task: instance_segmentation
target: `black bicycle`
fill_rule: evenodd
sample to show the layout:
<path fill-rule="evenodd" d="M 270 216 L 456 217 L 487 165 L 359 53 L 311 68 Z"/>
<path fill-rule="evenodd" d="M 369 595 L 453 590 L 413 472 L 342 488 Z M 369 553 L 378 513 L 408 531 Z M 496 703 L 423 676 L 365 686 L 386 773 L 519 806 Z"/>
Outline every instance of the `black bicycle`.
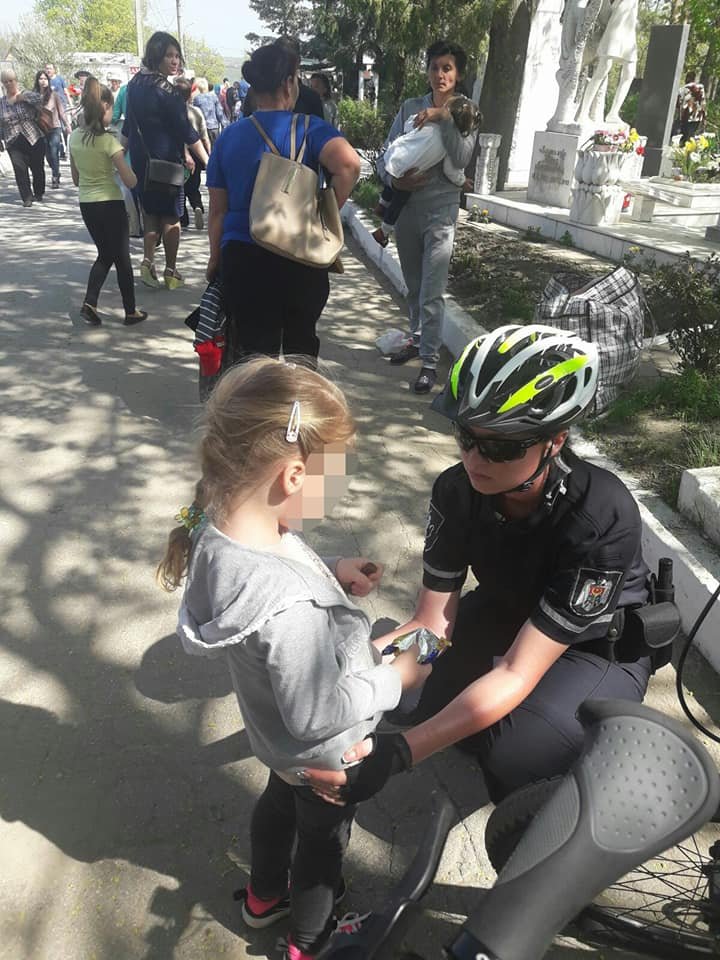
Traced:
<path fill-rule="evenodd" d="M 720 809 L 719 805 L 697 832 L 632 870 L 611 884 L 573 920 L 572 931 L 579 939 L 594 945 L 622 947 L 663 960 L 680 960 L 684 958 L 720 956 Z M 496 807 L 488 821 L 485 837 L 486 848 L 493 867 L 501 874 L 534 818 L 561 786 L 562 777 L 529 785 L 508 797 Z M 640 824 L 651 828 L 674 813 L 663 800 L 679 770 L 676 761 L 671 761 L 662 749 L 657 755 L 642 751 L 658 805 L 643 816 Z M 687 638 L 679 660 L 676 675 L 676 690 L 683 710 L 694 725 L 713 741 L 720 742 L 720 738 L 696 720 L 685 699 L 682 678 L 688 651 L 696 633 L 720 593 L 719 587 L 698 618 Z M 630 791 L 624 822 L 639 813 L 634 807 L 640 786 L 632 782 L 623 786 L 623 791 Z M 614 751 L 639 750 L 638 740 L 619 738 L 614 746 Z"/>

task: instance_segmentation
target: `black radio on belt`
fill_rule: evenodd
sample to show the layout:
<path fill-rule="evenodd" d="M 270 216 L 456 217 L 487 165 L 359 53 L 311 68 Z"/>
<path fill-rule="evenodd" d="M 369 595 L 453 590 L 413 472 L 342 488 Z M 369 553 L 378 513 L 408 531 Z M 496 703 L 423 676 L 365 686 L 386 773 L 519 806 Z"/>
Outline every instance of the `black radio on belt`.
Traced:
<path fill-rule="evenodd" d="M 660 558 L 657 575 L 651 574 L 648 583 L 648 601 L 646 605 L 618 609 L 615 613 L 606 639 L 608 650 L 606 658 L 614 662 L 635 662 L 642 657 L 651 656 L 654 671 L 671 661 L 672 645 L 681 630 L 680 612 L 674 602 L 673 563 L 671 558 Z"/>

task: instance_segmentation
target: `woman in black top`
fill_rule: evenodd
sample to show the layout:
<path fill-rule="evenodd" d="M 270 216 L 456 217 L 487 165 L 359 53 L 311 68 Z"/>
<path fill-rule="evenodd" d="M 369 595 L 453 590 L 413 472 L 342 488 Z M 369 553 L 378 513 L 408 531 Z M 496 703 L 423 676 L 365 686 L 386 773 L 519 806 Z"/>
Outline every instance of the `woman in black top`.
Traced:
<path fill-rule="evenodd" d="M 156 32 L 148 39 L 141 69 L 127 85 L 126 118 L 121 132 L 128 142 L 132 166 L 138 181 L 137 189 L 144 213 L 144 257 L 141 269 L 141 278 L 148 287 L 161 287 L 154 264 L 157 241 L 161 235 L 165 253 L 164 285 L 169 289 L 175 289 L 185 283 L 175 267 L 181 232 L 180 221 L 184 208 L 184 195 L 182 187 L 159 190 L 146 188 L 146 169 L 149 158 L 183 164 L 186 146 L 202 164 L 206 164 L 208 157 L 197 133 L 190 124 L 184 100 L 176 95 L 167 77 L 180 73 L 183 62 L 180 46 L 172 36 L 163 32 Z"/>

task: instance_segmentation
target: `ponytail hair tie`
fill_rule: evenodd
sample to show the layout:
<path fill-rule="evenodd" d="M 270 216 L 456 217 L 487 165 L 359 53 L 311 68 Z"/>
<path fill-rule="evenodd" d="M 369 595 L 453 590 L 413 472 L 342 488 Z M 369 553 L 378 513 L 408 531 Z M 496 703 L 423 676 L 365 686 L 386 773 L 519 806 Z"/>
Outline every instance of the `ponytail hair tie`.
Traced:
<path fill-rule="evenodd" d="M 207 523 L 208 519 L 201 507 L 194 503 L 187 507 L 182 507 L 175 518 L 178 523 L 185 527 L 185 528 L 191 536 L 200 531 Z"/>

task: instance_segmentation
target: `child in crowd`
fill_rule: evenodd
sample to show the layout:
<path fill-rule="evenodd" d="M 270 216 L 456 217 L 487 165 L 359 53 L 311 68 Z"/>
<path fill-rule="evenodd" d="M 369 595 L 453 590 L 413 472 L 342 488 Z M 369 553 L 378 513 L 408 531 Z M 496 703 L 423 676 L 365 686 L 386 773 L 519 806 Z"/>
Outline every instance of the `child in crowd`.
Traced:
<path fill-rule="evenodd" d="M 464 185 L 466 179 L 464 170 L 454 167 L 450 161 L 443 142 L 441 124 L 429 122 L 419 127 L 416 116 L 411 116 L 405 124 L 404 133 L 389 144 L 384 153 L 385 170 L 394 178 L 400 178 L 411 170 L 419 175 L 442 161 L 444 176 L 459 187 Z M 410 195 L 410 191 L 405 191 L 386 185 L 381 194 L 376 211 L 383 219 L 382 226 L 373 232 L 373 237 L 382 247 L 387 246 L 398 218 Z M 481 116 L 476 105 L 466 97 L 458 95 L 449 99 L 446 106 L 457 129 L 464 136 L 479 128 Z"/>
<path fill-rule="evenodd" d="M 342 769 L 342 752 L 374 730 L 383 712 L 397 706 L 402 690 L 422 685 L 431 668 L 417 664 L 417 646 L 386 664 L 370 641 L 370 621 L 345 593 L 364 596 L 380 581 L 381 568 L 364 558 L 322 560 L 292 528 L 301 528 L 303 518 L 323 516 L 325 494 L 338 496 L 344 477 L 345 446 L 354 436 L 354 424 L 341 391 L 314 370 L 262 357 L 233 368 L 222 378 L 209 398 L 201 447 L 202 475 L 193 505 L 180 514 L 184 524 L 173 531 L 158 573 L 164 587 L 174 590 L 187 575 L 177 630 L 187 652 L 210 656 L 225 654 L 252 749 L 270 769 L 268 782 L 251 818 L 251 881 L 242 893 L 242 917 L 250 927 L 261 928 L 291 914 L 286 960 L 310 960 L 324 947 L 334 930 L 333 905 L 343 886 L 341 868 L 356 807 L 327 804 L 305 785 L 304 767 Z"/>
<path fill-rule="evenodd" d="M 83 125 L 72 132 L 68 142 L 73 183 L 78 186 L 81 214 L 97 250 L 97 257 L 91 269 L 81 315 L 87 326 L 99 326 L 102 321 L 97 309 L 99 294 L 110 269 L 114 264 L 125 313 L 124 325 L 133 325 L 147 318 L 147 312 L 136 309 L 134 280 L 130 258 L 128 218 L 120 189 L 115 179 L 115 171 L 128 189 L 134 188 L 137 182 L 135 174 L 124 159 L 122 146 L 107 128 L 111 123 L 114 100 L 111 90 L 89 76 L 84 85 L 82 97 Z"/>
<path fill-rule="evenodd" d="M 201 178 L 201 172 L 204 168 L 204 164 L 198 159 L 192 157 L 186 147 L 185 152 L 185 165 L 188 172 L 184 187 L 185 202 L 181 219 L 181 227 L 186 228 L 189 224 L 189 218 L 187 208 L 188 200 L 193 210 L 195 229 L 202 230 L 204 226 L 204 206 L 200 190 Z M 211 153 L 211 146 L 205 117 L 200 109 L 191 104 L 190 100 L 193 92 L 191 79 L 179 78 L 174 82 L 174 89 L 187 103 L 188 118 L 192 127 L 198 134 L 207 154 Z"/>

